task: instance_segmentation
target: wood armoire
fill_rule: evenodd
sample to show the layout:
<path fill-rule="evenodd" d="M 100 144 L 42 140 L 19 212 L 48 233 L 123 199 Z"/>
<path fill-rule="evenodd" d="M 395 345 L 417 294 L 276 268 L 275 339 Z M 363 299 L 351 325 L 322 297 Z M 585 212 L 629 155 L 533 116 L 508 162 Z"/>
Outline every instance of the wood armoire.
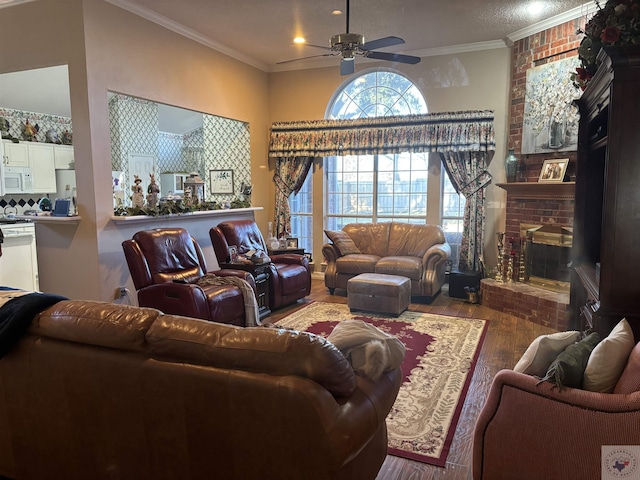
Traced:
<path fill-rule="evenodd" d="M 571 309 L 573 326 L 578 329 L 595 329 L 602 337 L 607 335 L 621 318 L 626 317 L 634 329 L 636 341 L 640 340 L 640 46 L 608 47 L 600 52 L 598 58 L 600 65 L 597 72 L 577 102 L 580 112 L 575 198 L 574 232 L 572 255 Z"/>

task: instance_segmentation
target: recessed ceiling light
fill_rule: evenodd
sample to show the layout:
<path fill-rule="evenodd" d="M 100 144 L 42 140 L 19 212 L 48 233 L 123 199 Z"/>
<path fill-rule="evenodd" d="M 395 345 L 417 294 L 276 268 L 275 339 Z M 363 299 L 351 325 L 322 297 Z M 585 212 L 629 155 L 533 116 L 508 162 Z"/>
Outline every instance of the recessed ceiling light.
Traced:
<path fill-rule="evenodd" d="M 528 4 L 526 8 L 527 12 L 531 15 L 537 15 L 541 13 L 546 8 L 546 4 L 544 2 L 540 1 L 533 1 Z"/>
<path fill-rule="evenodd" d="M 302 44 L 306 43 L 306 39 L 303 37 L 295 37 L 293 40 L 294 43 L 298 44 Z"/>
<path fill-rule="evenodd" d="M 340 15 L 344 13 L 340 10 L 336 9 L 331 12 L 332 15 Z"/>

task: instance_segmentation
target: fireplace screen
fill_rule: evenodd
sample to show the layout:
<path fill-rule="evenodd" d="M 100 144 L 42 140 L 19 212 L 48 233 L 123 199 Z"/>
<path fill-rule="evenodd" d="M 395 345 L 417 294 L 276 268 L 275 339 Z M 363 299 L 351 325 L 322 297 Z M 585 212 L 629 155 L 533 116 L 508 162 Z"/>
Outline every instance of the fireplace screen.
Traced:
<path fill-rule="evenodd" d="M 553 225 L 544 225 L 524 229 L 526 233 L 525 264 L 524 280 L 528 283 L 551 290 L 561 292 L 570 292 L 570 270 L 572 235 L 572 228 Z"/>

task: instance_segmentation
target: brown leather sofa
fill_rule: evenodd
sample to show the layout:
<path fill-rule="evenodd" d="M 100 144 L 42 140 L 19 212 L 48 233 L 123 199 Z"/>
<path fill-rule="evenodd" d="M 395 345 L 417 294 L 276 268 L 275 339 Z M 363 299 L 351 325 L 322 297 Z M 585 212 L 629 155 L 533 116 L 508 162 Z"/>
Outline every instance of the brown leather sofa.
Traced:
<path fill-rule="evenodd" d="M 0 475 L 15 479 L 169 480 L 210 479 L 374 479 L 387 454 L 386 419 L 402 382 L 400 369 L 386 373 L 375 383 L 355 375 L 347 360 L 332 343 L 312 334 L 266 327 L 239 327 L 166 314 L 154 309 L 95 302 L 63 300 L 34 317 L 30 329 L 0 361 Z"/>
<path fill-rule="evenodd" d="M 446 263 L 451 253 L 451 249 L 445 238 L 442 228 L 436 225 L 425 225 L 396 222 L 382 222 L 380 223 L 353 223 L 345 225 L 342 229 L 354 243 L 358 253 L 343 254 L 335 243 L 328 243 L 323 246 L 322 252 L 327 264 L 325 275 L 325 285 L 333 295 L 335 288 L 346 289 L 349 279 L 362 273 L 378 273 L 408 277 L 411 281 L 411 296 L 434 297 L 440 290 L 445 281 Z"/>
<path fill-rule="evenodd" d="M 311 271 L 308 260 L 304 255 L 288 254 L 271 255 L 269 283 L 269 308 L 276 309 L 294 303 L 310 294 L 311 288 Z M 239 255 L 244 254 L 253 249 L 267 252 L 267 246 L 261 233 L 255 221 L 251 220 L 236 220 L 221 223 L 210 229 L 209 234 L 219 265 L 228 261 L 228 250 L 230 245 L 235 245 Z"/>

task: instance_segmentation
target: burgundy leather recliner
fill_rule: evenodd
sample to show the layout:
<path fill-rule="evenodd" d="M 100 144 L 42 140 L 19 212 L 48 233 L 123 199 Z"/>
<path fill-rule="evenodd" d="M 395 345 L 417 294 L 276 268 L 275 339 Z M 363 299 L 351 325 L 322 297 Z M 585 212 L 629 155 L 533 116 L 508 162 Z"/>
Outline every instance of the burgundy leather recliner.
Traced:
<path fill-rule="evenodd" d="M 167 314 L 174 314 L 245 327 L 245 312 L 242 291 L 235 285 L 206 285 L 200 286 L 194 283 L 206 273 L 214 273 L 219 276 L 235 276 L 245 279 L 255 291 L 255 283 L 253 277 L 247 272 L 229 269 L 207 272 L 205 260 L 200 247 L 194 238 L 184 228 L 159 228 L 135 233 L 132 240 L 126 240 L 122 244 L 127 262 L 137 294 L 139 306 L 156 308 Z"/>
<path fill-rule="evenodd" d="M 269 283 L 269 289 L 270 309 L 276 309 L 294 303 L 298 300 L 310 294 L 311 286 L 311 272 L 308 260 L 304 255 L 286 253 L 271 256 L 271 273 Z M 211 228 L 209 233 L 217 259 L 220 264 L 228 262 L 228 251 L 229 245 L 237 246 L 238 254 L 244 254 L 253 249 L 268 252 L 263 236 L 254 220 L 236 220 L 221 223 L 216 227 Z"/>

